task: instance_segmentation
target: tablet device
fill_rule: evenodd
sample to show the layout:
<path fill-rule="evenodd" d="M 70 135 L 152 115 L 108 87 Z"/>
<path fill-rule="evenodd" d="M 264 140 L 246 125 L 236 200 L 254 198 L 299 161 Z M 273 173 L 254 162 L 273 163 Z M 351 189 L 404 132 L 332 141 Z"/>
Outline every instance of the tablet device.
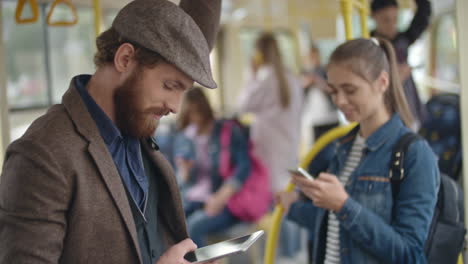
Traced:
<path fill-rule="evenodd" d="M 205 247 L 199 248 L 194 251 L 187 253 L 184 257 L 186 260 L 192 263 L 204 263 L 225 257 L 230 255 L 247 251 L 252 244 L 256 241 L 264 234 L 264 230 L 260 230 L 251 234 L 229 240 L 224 241 L 210 245 Z"/>
<path fill-rule="evenodd" d="M 311 175 L 304 169 L 300 167 L 299 166 L 296 170 L 292 169 L 289 169 L 288 171 L 293 174 L 298 175 L 304 176 L 306 178 L 312 181 L 314 180 L 314 177 Z"/>

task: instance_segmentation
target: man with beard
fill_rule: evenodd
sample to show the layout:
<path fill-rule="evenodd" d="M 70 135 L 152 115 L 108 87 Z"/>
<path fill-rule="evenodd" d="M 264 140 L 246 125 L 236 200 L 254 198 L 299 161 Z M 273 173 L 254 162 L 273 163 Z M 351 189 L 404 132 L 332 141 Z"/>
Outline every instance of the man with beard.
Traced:
<path fill-rule="evenodd" d="M 93 75 L 81 75 L 74 77 L 60 104 L 51 107 L 47 113 L 35 121 L 21 138 L 10 145 L 6 154 L 0 186 L 0 263 L 125 263 L 162 264 L 189 263 L 183 259 L 186 253 L 195 249 L 196 245 L 188 238 L 180 196 L 172 168 L 159 152 L 155 141 L 151 138 L 161 117 L 177 112 L 182 94 L 196 82 L 213 89 L 217 86 L 212 78 L 209 60 L 209 52 L 213 44 L 219 22 L 220 0 L 182 0 L 181 8 L 166 0 L 135 0 L 122 9 L 113 22 L 112 27 L 97 38 L 97 52 L 94 59 L 97 69 Z M 194 17 L 189 16 L 183 8 Z"/>

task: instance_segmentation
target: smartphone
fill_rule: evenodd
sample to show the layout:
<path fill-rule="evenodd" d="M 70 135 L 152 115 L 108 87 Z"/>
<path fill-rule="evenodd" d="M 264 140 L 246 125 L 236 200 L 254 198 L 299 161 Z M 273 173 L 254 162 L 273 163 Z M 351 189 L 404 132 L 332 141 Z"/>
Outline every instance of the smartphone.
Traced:
<path fill-rule="evenodd" d="M 247 251 L 252 244 L 256 241 L 264 234 L 264 230 L 260 230 L 255 232 L 248 235 L 233 239 L 213 244 L 205 247 L 199 248 L 194 251 L 187 253 L 184 257 L 186 260 L 192 263 L 204 263 L 208 262 L 229 256 L 235 254 Z"/>
<path fill-rule="evenodd" d="M 313 181 L 314 179 L 315 178 L 311 175 L 304 169 L 300 167 L 298 167 L 298 168 L 294 170 L 295 169 L 289 169 L 288 171 L 293 174 L 298 175 L 299 175 L 303 176 L 309 180 Z"/>

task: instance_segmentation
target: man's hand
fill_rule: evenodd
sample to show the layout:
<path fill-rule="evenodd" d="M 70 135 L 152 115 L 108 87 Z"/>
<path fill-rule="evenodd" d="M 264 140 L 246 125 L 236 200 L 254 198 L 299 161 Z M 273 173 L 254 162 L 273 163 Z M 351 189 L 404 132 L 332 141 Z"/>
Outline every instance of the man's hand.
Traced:
<path fill-rule="evenodd" d="M 194 251 L 197 247 L 197 245 L 190 239 L 186 239 L 181 242 L 173 246 L 163 254 L 156 264 L 187 264 L 191 263 L 184 259 L 184 256 L 189 252 Z M 219 264 L 219 262 L 217 261 L 213 261 L 208 263 L 206 264 Z"/>
<path fill-rule="evenodd" d="M 181 242 L 173 246 L 166 251 L 160 258 L 156 264 L 186 264 L 191 263 L 186 260 L 185 261 L 184 256 L 189 252 L 194 251 L 197 247 L 197 245 L 190 239 L 186 239 Z"/>

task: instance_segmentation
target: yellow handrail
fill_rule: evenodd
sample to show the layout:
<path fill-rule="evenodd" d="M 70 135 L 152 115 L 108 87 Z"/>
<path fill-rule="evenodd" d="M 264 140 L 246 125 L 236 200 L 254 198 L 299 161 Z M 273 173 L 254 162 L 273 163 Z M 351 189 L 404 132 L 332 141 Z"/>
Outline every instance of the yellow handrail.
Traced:
<path fill-rule="evenodd" d="M 15 20 L 17 24 L 20 24 L 33 23 L 37 21 L 39 17 L 39 10 L 38 5 L 36 0 L 19 0 L 16 7 L 15 14 Z M 32 14 L 33 15 L 29 18 L 21 18 L 22 12 L 23 14 L 23 9 L 26 2 L 29 2 L 31 8 Z"/>
<path fill-rule="evenodd" d="M 73 25 L 77 24 L 78 20 L 77 10 L 75 6 L 68 0 L 55 0 L 52 4 L 52 5 L 47 15 L 47 19 L 46 21 L 49 26 L 73 26 Z M 67 20 L 53 22 L 52 19 L 53 12 L 55 11 L 55 7 L 59 4 L 63 4 L 67 5 L 70 9 L 73 17 L 72 20 L 66 21 Z"/>
<path fill-rule="evenodd" d="M 361 25 L 362 36 L 365 38 L 369 38 L 370 36 L 370 35 L 367 22 L 369 13 L 369 6 L 367 0 L 360 0 L 361 6 L 361 8 L 359 9 Z"/>
<path fill-rule="evenodd" d="M 363 37 L 369 38 L 370 36 L 367 24 L 367 20 L 369 12 L 369 6 L 367 0 L 340 0 L 341 4 L 342 13 L 344 21 L 345 27 L 345 31 L 346 39 L 348 40 L 352 39 L 353 35 L 352 24 L 352 17 L 353 7 L 359 10 L 360 17 L 360 21 L 362 32 Z"/>
<path fill-rule="evenodd" d="M 284 210 L 284 208 L 280 205 L 276 205 L 273 214 L 271 223 L 270 230 L 268 230 L 268 234 L 265 251 L 264 264 L 273 264 L 276 253 L 276 248 L 278 240 L 280 227 Z M 300 167 L 307 168 L 309 164 L 322 149 L 330 143 L 336 139 L 343 136 L 356 126 L 356 124 L 351 124 L 351 125 L 340 127 L 335 128 L 329 131 L 319 138 L 312 148 L 302 160 L 299 165 Z M 289 183 L 285 191 L 290 192 L 294 190 L 295 184 Z"/>
<path fill-rule="evenodd" d="M 94 26 L 96 38 L 101 32 L 101 20 L 102 16 L 101 13 L 100 0 L 93 0 L 94 18 Z"/>

